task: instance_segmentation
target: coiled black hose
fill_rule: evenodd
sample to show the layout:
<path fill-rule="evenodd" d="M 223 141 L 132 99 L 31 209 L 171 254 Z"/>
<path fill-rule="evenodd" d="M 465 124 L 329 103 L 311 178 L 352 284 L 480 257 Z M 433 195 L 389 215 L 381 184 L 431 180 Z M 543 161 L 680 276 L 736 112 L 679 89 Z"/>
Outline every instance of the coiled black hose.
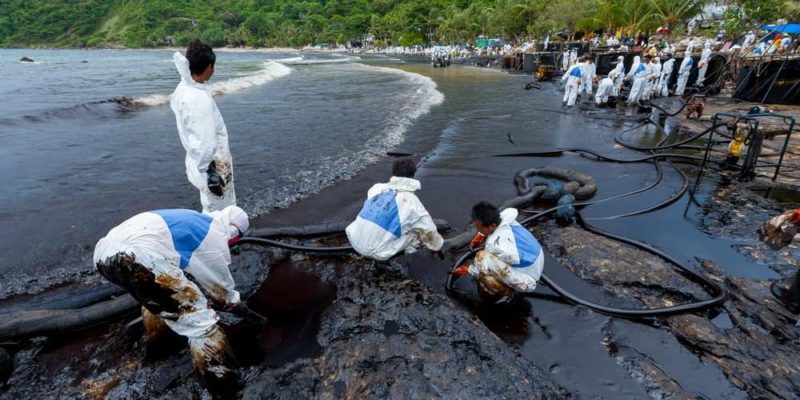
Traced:
<path fill-rule="evenodd" d="M 655 247 L 627 238 L 604 231 L 588 223 L 578 211 L 576 220 L 583 228 L 593 233 L 623 242 L 655 255 L 676 266 L 681 273 L 689 279 L 700 284 L 713 298 L 675 306 L 655 308 L 635 309 L 612 307 L 599 304 L 580 298 L 559 285 L 543 273 L 540 279 L 555 292 L 572 303 L 582 305 L 595 311 L 608 315 L 625 318 L 643 318 L 662 317 L 684 313 L 696 312 L 711 308 L 717 307 L 724 303 L 727 296 L 726 292 L 723 288 L 706 278 L 692 271 L 689 267 Z M 684 184 L 678 195 L 645 210 L 614 217 L 639 214 L 667 206 L 682 196 L 688 186 L 688 177 L 673 165 L 676 170 L 680 172 L 684 180 Z M 520 223 L 524 225 L 555 211 L 559 207 L 555 207 L 523 219 Z M 477 249 L 468 252 L 461 256 L 454 265 L 454 268 L 464 263 L 476 253 Z M 450 273 L 446 285 L 447 290 L 453 290 L 457 277 Z M 535 293 L 524 293 L 523 295 L 531 297 L 542 297 Z M 644 190 L 639 189 L 628 194 L 638 193 Z M 602 199 L 606 201 L 610 199 Z"/>

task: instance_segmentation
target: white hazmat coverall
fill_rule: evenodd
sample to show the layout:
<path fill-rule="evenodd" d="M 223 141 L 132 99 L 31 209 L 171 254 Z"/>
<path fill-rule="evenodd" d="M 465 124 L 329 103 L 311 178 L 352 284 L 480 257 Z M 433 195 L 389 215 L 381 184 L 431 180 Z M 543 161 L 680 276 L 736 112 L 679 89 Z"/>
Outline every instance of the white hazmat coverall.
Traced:
<path fill-rule="evenodd" d="M 509 288 L 523 292 L 533 292 L 543 272 L 544 256 L 541 246 L 532 234 L 524 227 L 516 221 L 519 212 L 513 208 L 507 208 L 500 213 L 501 221 L 494 231 L 486 238 L 484 250 L 478 252 L 473 263 L 469 267 L 469 274 L 478 278 L 479 285 L 485 282 L 484 288 L 489 289 L 496 284 L 491 281 L 498 281 Z"/>
<path fill-rule="evenodd" d="M 219 211 L 203 214 L 190 210 L 174 209 L 145 212 L 130 218 L 111 230 L 96 244 L 93 260 L 99 272 L 109 281 L 126 289 L 142 306 L 146 342 L 151 342 L 166 327 L 187 338 L 193 362 L 197 371 L 211 387 L 219 386 L 214 384 L 235 381 L 239 376 L 227 339 L 217 324 L 219 318 L 195 283 L 185 276 L 190 274 L 194 279 L 216 303 L 230 308 L 240 302 L 240 296 L 228 267 L 232 261 L 228 241 L 249 227 L 248 214 L 234 205 Z"/>
<path fill-rule="evenodd" d="M 662 65 L 660 62 L 660 58 L 656 57 L 652 65 L 652 71 L 651 95 L 653 97 L 659 97 L 660 94 L 658 86 L 660 82 L 660 80 L 662 69 Z"/>
<path fill-rule="evenodd" d="M 705 76 L 708 68 L 708 63 L 710 58 L 712 54 L 711 45 L 709 42 L 706 42 L 704 46 L 698 66 L 699 67 L 698 74 L 696 81 L 696 86 L 702 86 L 705 80 Z"/>
<path fill-rule="evenodd" d="M 584 65 L 584 70 L 583 89 L 587 95 L 591 95 L 593 90 L 593 84 L 594 78 L 596 74 L 596 65 L 592 62 L 585 62 Z"/>
<path fill-rule="evenodd" d="M 614 70 L 612 71 L 615 76 L 614 80 L 613 95 L 615 96 L 619 95 L 619 93 L 623 84 L 625 77 L 624 60 L 624 56 L 618 56 L 618 60 Z"/>
<path fill-rule="evenodd" d="M 689 77 L 692 67 L 694 61 L 693 61 L 690 50 L 687 50 L 684 54 L 684 58 L 679 68 L 678 73 L 679 73 L 678 77 L 677 86 L 675 91 L 675 95 L 682 96 L 685 90 Z"/>
<path fill-rule="evenodd" d="M 223 119 L 207 85 L 195 82 L 191 76 L 188 60 L 181 53 L 175 52 L 173 59 L 182 79 L 171 96 L 170 105 L 175 115 L 180 140 L 186 152 L 185 164 L 188 181 L 199 190 L 203 212 L 218 211 L 230 205 L 236 205 L 233 177 L 232 159 L 228 143 L 228 133 Z M 208 189 L 208 168 L 212 162 L 225 184 L 222 196 L 217 196 Z"/>
<path fill-rule="evenodd" d="M 597 105 L 604 104 L 608 102 L 609 96 L 613 95 L 614 85 L 612 78 L 615 71 L 612 71 L 609 76 L 601 80 L 597 92 L 595 96 L 595 102 Z"/>
<path fill-rule="evenodd" d="M 669 96 L 669 91 L 668 86 L 669 82 L 673 69 L 675 61 L 673 58 L 671 58 L 663 63 L 661 76 L 659 81 L 659 85 L 658 89 L 660 93 L 660 96 L 665 97 Z"/>
<path fill-rule="evenodd" d="M 636 56 L 634 60 L 632 68 L 628 75 L 628 79 L 632 79 L 633 81 L 628 99 L 629 104 L 637 103 L 640 100 L 644 84 L 646 80 L 648 68 L 641 62 L 639 56 Z"/>
<path fill-rule="evenodd" d="M 566 106 L 570 107 L 574 105 L 577 98 L 578 92 L 582 82 L 582 63 L 577 63 L 571 67 L 561 78 L 566 81 L 565 86 L 565 92 L 563 100 Z"/>
<path fill-rule="evenodd" d="M 422 187 L 417 179 L 402 177 L 391 177 L 388 184 L 377 184 L 368 190 L 368 197 L 356 219 L 345 230 L 350 243 L 359 254 L 381 261 L 387 260 L 401 252 L 412 253 L 421 244 L 434 251 L 440 250 L 444 242 L 432 218 L 414 193 Z"/>

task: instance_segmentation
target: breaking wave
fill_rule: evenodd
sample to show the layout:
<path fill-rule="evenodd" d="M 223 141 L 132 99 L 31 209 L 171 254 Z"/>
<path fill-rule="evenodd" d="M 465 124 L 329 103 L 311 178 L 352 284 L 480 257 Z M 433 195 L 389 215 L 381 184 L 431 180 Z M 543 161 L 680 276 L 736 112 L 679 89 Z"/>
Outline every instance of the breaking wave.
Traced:
<path fill-rule="evenodd" d="M 430 77 L 397 69 L 353 63 L 352 68 L 369 71 L 402 76 L 405 85 L 402 104 L 388 112 L 386 116 L 388 122 L 383 131 L 367 141 L 361 149 L 345 155 L 325 156 L 316 159 L 315 167 L 298 170 L 286 178 L 292 185 L 270 188 L 270 193 L 250 193 L 240 197 L 239 202 L 244 204 L 245 209 L 255 214 L 262 214 L 274 208 L 282 208 L 336 183 L 353 177 L 369 165 L 384 157 L 386 153 L 403 141 L 407 130 L 416 120 L 444 101 L 444 95 L 438 91 L 436 83 Z"/>
<path fill-rule="evenodd" d="M 274 80 L 291 74 L 291 69 L 281 63 L 269 61 L 263 64 L 265 67 L 254 74 L 230 79 L 223 81 L 209 83 L 209 88 L 214 96 L 219 95 L 232 93 L 256 86 L 263 85 Z M 133 99 L 134 104 L 149 106 L 154 106 L 164 104 L 169 102 L 169 94 L 160 93 Z"/>
<path fill-rule="evenodd" d="M 348 63 L 360 60 L 360 57 L 355 56 L 351 57 L 323 58 L 306 58 L 302 56 L 293 57 L 275 60 L 274 61 L 281 64 L 288 65 L 307 65 L 330 64 Z"/>

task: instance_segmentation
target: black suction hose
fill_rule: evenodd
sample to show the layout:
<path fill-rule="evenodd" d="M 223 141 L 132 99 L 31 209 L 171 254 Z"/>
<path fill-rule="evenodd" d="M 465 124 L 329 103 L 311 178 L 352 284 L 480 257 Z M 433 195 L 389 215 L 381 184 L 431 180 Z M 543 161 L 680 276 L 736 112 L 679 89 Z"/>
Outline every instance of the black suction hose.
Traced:
<path fill-rule="evenodd" d="M 688 138 L 678 142 L 666 145 L 662 145 L 660 142 L 658 146 L 641 146 L 632 144 L 623 140 L 621 135 L 623 134 L 615 135 L 614 140 L 617 143 L 625 147 L 636 150 L 643 151 L 653 151 L 671 149 L 691 142 L 698 139 L 703 136 L 707 135 L 714 127 L 710 127 Z"/>
<path fill-rule="evenodd" d="M 350 253 L 355 252 L 352 246 L 326 247 L 314 246 L 307 246 L 288 243 L 265 238 L 244 236 L 235 244 L 251 244 L 263 246 L 274 247 L 295 251 L 324 254 L 329 254 Z"/>
<path fill-rule="evenodd" d="M 614 219 L 638 215 L 650 212 L 669 206 L 681 198 L 686 192 L 688 190 L 689 182 L 688 176 L 681 170 L 669 161 L 668 162 L 673 169 L 681 175 L 683 179 L 682 187 L 669 198 L 657 204 L 647 208 L 631 212 L 605 217 L 601 217 L 589 218 L 592 220 L 605 220 Z"/>

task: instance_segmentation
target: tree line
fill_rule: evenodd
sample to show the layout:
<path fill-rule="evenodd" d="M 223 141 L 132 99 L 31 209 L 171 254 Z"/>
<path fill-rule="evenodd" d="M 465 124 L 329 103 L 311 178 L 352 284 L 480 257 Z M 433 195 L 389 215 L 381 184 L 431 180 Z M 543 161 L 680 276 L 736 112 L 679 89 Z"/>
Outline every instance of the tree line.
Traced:
<path fill-rule="evenodd" d="M 624 32 L 629 34 L 654 32 L 658 27 L 669 27 L 674 33 L 682 33 L 689 19 L 696 15 L 709 3 L 729 6 L 722 22 L 729 34 L 735 34 L 763 23 L 771 23 L 779 18 L 800 19 L 800 1 L 746 0 L 711 1 L 707 0 L 340 0 L 85 0 L 62 1 L 42 0 L 2 0 L 0 4 L 0 46 L 123 47 L 135 48 L 144 47 L 181 46 L 196 38 L 217 46 L 297 46 L 357 42 L 370 38 L 377 45 L 410 46 L 432 44 L 461 44 L 471 42 L 481 35 L 518 41 L 550 34 L 568 37 L 590 32 Z"/>

